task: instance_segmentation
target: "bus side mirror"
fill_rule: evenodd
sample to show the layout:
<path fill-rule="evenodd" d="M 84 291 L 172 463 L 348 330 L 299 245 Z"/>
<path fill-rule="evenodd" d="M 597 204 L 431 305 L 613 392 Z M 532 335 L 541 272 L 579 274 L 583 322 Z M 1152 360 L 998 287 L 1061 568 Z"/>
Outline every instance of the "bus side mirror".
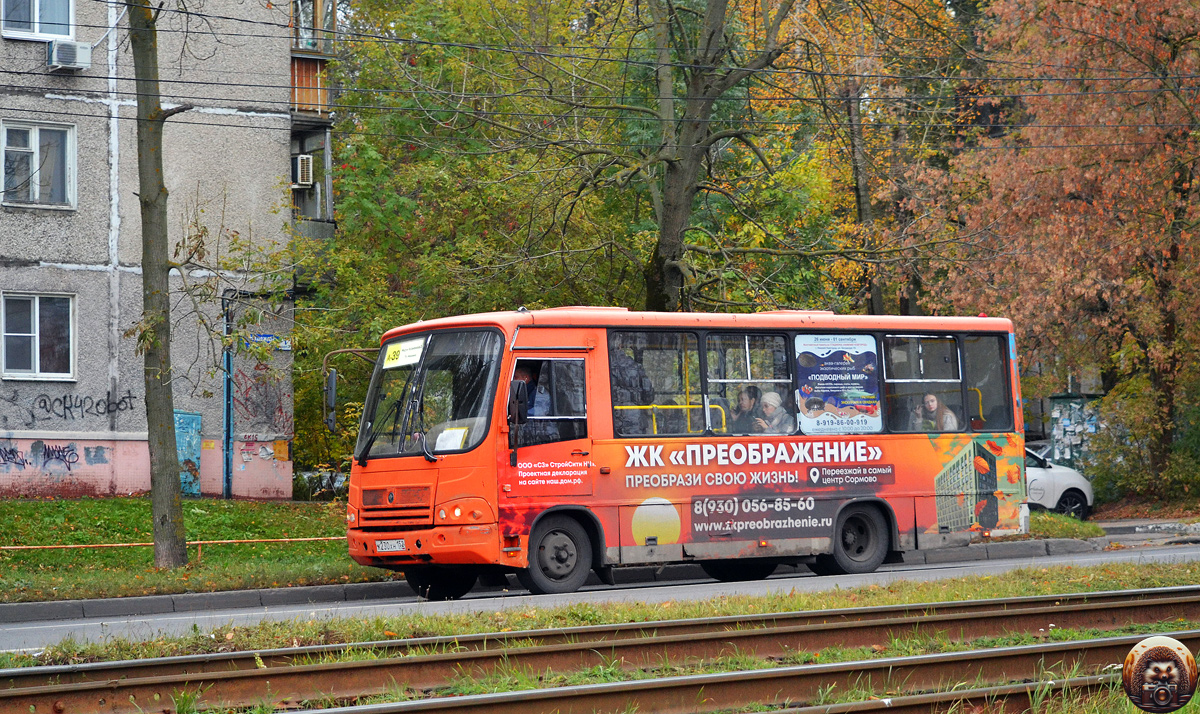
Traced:
<path fill-rule="evenodd" d="M 336 403 L 337 371 L 334 369 L 330 369 L 325 382 L 324 389 L 324 401 L 325 413 L 324 422 L 327 428 L 332 432 L 336 433 Z"/>
<path fill-rule="evenodd" d="M 513 380 L 510 385 L 510 390 L 508 408 L 508 423 L 510 427 L 509 436 L 509 446 L 511 450 L 510 465 L 516 466 L 519 426 L 526 423 L 528 419 L 528 388 L 525 382 L 521 380 Z"/>
<path fill-rule="evenodd" d="M 521 380 L 513 380 L 510 385 L 510 392 L 508 410 L 508 420 L 510 425 L 519 425 L 527 423 L 528 417 L 528 388 L 526 383 Z"/>

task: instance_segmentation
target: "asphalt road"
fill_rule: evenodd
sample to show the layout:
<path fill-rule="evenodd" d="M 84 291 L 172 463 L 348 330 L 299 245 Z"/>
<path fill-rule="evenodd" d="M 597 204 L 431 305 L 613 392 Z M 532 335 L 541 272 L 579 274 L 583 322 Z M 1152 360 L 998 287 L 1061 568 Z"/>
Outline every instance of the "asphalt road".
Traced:
<path fill-rule="evenodd" d="M 331 618 L 369 617 L 411 614 L 443 614 L 604 602 L 653 602 L 707 599 L 724 595 L 761 595 L 799 591 L 809 592 L 907 580 L 929 581 L 973 575 L 996 574 L 1023 567 L 1080 566 L 1120 563 L 1128 564 L 1200 561 L 1200 545 L 1177 545 L 996 561 L 977 561 L 931 565 L 889 565 L 869 575 L 819 577 L 804 571 L 773 576 L 767 580 L 745 583 L 720 583 L 709 580 L 646 583 L 633 585 L 589 587 L 573 594 L 533 596 L 524 591 L 480 591 L 457 601 L 439 602 L 418 601 L 415 597 L 368 602 L 343 602 L 278 607 L 163 614 L 141 617 L 100 618 L 0 624 L 0 651 L 36 650 L 71 636 L 78 642 L 121 638 L 141 641 L 163 635 L 184 634 L 196 627 L 203 631 L 234 625 L 248 625 L 271 620 L 319 620 Z"/>

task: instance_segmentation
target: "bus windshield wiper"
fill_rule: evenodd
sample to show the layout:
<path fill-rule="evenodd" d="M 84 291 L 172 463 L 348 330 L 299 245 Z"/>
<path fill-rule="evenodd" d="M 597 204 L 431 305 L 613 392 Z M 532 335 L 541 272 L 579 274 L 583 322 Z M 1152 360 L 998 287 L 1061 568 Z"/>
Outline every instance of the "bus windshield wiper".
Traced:
<path fill-rule="evenodd" d="M 403 399 L 396 399 L 380 420 L 373 425 L 370 436 L 363 446 L 359 453 L 357 460 L 360 466 L 366 466 L 367 456 L 370 450 L 377 438 L 383 431 L 390 417 L 394 424 L 398 416 L 399 406 L 405 403 Z"/>

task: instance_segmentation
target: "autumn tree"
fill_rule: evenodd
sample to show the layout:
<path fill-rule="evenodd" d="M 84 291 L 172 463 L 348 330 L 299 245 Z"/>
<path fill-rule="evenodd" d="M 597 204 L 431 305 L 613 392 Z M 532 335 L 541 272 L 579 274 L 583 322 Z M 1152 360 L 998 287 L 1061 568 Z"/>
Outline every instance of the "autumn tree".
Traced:
<path fill-rule="evenodd" d="M 1006 135 L 985 137 L 955 160 L 951 171 L 940 178 L 941 203 L 952 207 L 941 226 L 926 224 L 932 232 L 952 226 L 979 238 L 960 244 L 941 290 L 946 302 L 965 311 L 985 310 L 1014 317 L 1025 349 L 1044 360 L 1086 364 L 1146 377 L 1149 423 L 1153 436 L 1148 465 L 1154 477 L 1167 471 L 1176 436 L 1186 372 L 1194 374 L 1197 302 L 1197 124 L 1200 99 L 1194 78 L 1200 68 L 1200 5 L 1172 0 L 1150 2 L 1042 0 L 1032 3 L 1002 0 L 991 5 L 990 59 L 995 72 L 993 101 L 1011 101 Z"/>

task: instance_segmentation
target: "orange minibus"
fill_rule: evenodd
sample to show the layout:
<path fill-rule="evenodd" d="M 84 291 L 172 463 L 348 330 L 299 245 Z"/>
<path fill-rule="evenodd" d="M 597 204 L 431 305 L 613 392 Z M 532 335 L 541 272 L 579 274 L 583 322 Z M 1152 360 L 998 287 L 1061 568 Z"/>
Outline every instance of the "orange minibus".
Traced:
<path fill-rule="evenodd" d="M 360 564 L 399 570 L 418 593 L 431 599 L 459 598 L 481 577 L 512 573 L 534 594 L 576 591 L 592 573 L 611 585 L 616 567 L 695 562 L 709 575 L 723 581 L 762 579 L 782 564 L 805 565 L 818 574 L 867 573 L 911 550 L 965 545 L 974 538 L 1027 531 L 1022 417 L 1012 323 L 1000 318 L 836 315 L 828 312 L 780 311 L 738 315 L 634 312 L 619 308 L 573 307 L 457 316 L 397 327 L 384 334 L 366 399 L 350 476 L 347 512 L 349 553 Z"/>

